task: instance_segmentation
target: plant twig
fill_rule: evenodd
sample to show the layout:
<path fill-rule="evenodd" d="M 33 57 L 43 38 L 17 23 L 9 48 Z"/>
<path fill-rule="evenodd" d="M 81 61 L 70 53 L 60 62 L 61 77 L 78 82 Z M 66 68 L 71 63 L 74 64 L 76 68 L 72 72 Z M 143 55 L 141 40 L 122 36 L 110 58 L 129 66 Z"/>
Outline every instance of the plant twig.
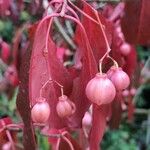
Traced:
<path fill-rule="evenodd" d="M 54 23 L 58 29 L 60 34 L 63 36 L 64 40 L 68 43 L 70 47 L 74 50 L 76 49 L 76 45 L 75 44 L 68 34 L 67 34 L 65 30 L 59 21 L 59 19 L 58 18 L 54 18 Z M 50 13 L 54 12 L 53 11 L 51 7 L 49 7 Z"/>

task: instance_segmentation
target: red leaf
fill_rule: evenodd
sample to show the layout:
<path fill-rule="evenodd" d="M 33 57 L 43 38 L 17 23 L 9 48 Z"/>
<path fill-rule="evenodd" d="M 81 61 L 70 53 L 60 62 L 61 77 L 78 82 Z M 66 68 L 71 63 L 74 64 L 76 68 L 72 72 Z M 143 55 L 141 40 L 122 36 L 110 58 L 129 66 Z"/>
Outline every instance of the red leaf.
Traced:
<path fill-rule="evenodd" d="M 111 128 L 114 129 L 119 128 L 119 126 L 121 119 L 122 110 L 121 106 L 122 96 L 121 97 L 122 92 L 119 93 L 119 91 L 116 96 L 114 101 L 113 101 L 111 105 L 111 109 L 112 113 L 111 118 L 109 123 Z"/>
<path fill-rule="evenodd" d="M 8 63 L 11 52 L 10 50 L 10 46 L 8 45 L 9 44 L 3 41 L 1 45 L 1 56 L 2 60 L 6 63 Z"/>
<path fill-rule="evenodd" d="M 150 6 L 150 1 L 148 0 L 134 0 L 130 1 L 127 1 L 126 3 L 125 10 L 125 14 L 122 20 L 122 28 L 127 41 L 130 43 L 135 44 L 149 45 L 150 43 L 150 32 L 149 28 L 150 24 L 150 12 L 149 14 Z"/>
<path fill-rule="evenodd" d="M 22 58 L 23 58 L 27 48 L 28 48 L 29 44 L 30 43 L 26 41 L 26 44 L 25 41 L 22 45 L 23 39 L 22 41 L 23 31 L 28 27 L 28 23 L 26 24 L 25 24 L 19 28 L 17 29 L 16 30 L 14 35 L 15 35 L 13 38 L 12 53 L 13 51 L 13 63 L 16 67 L 19 72 L 20 66 L 20 65 Z"/>
<path fill-rule="evenodd" d="M 123 65 L 123 69 L 129 76 L 131 78 L 136 68 L 137 64 L 137 55 L 135 47 L 132 46 L 131 49 L 131 51 L 129 55 L 125 57 L 125 64 Z"/>
<path fill-rule="evenodd" d="M 95 150 L 99 149 L 99 144 L 101 141 L 105 130 L 106 124 L 106 118 L 108 115 L 109 110 L 109 106 L 108 105 L 102 106 L 98 108 L 94 105 L 93 108 L 93 118 L 91 131 L 90 138 L 90 148 L 91 150 Z M 106 45 L 102 31 L 100 27 L 100 25 L 98 25 L 87 18 L 85 17 L 83 17 L 83 24 L 87 32 L 88 37 L 90 42 L 91 47 L 94 54 L 95 59 L 97 62 L 98 63 L 101 57 L 105 54 L 106 50 Z M 112 36 L 112 27 L 111 23 L 107 22 L 104 17 L 99 14 L 99 17 L 102 23 L 105 27 L 104 29 L 108 40 L 109 44 L 111 44 Z M 86 3 L 84 3 L 84 11 L 93 18 L 97 20 L 94 12 L 92 8 Z"/>
<path fill-rule="evenodd" d="M 128 119 L 129 121 L 133 121 L 134 114 L 135 108 L 135 106 L 134 105 L 131 97 L 129 97 L 128 102 Z"/>
<path fill-rule="evenodd" d="M 36 149 L 35 134 L 34 136 L 33 127 L 31 120 L 29 96 L 29 84 L 28 86 L 29 80 L 29 72 L 30 60 L 29 62 L 31 55 L 31 48 L 33 40 L 33 38 L 30 38 L 30 46 L 27 50 L 22 60 L 22 62 L 20 68 L 21 68 L 19 74 L 20 84 L 19 88 L 19 92 L 17 98 L 16 105 L 17 103 L 17 108 L 23 120 L 24 124 L 23 139 L 24 149 Z M 35 25 L 31 27 L 29 31 L 30 35 L 30 37 L 34 37 Z"/>
<path fill-rule="evenodd" d="M 43 87 L 41 86 L 50 79 L 52 79 L 58 82 L 62 85 L 64 86 L 64 90 L 66 94 L 70 94 L 72 87 L 72 80 L 71 76 L 67 70 L 56 56 L 56 46 L 53 42 L 51 38 L 49 38 L 48 47 L 48 56 L 45 57 L 43 54 L 45 49 L 46 38 L 48 26 L 50 20 L 46 20 L 48 21 L 43 22 L 36 32 L 32 51 L 31 61 L 29 75 L 30 75 L 29 80 L 29 87 L 30 101 L 32 105 L 36 103 L 36 99 L 40 96 L 40 89 Z M 56 110 L 56 105 L 58 101 L 58 97 L 60 96 L 60 87 L 54 83 L 51 83 L 47 85 L 47 87 L 43 90 L 43 94 L 42 96 L 46 98 L 50 106 L 52 112 L 50 116 L 49 123 L 50 126 L 56 128 L 61 128 L 66 126 L 65 121 L 65 120 L 58 117 Z"/>
<path fill-rule="evenodd" d="M 93 109 L 93 120 L 92 127 L 90 135 L 90 150 L 99 150 L 99 143 L 101 142 L 103 135 L 105 131 L 106 125 L 106 117 L 107 117 L 109 112 L 109 108 L 108 105 L 104 105 L 100 107 L 94 106 Z"/>
<path fill-rule="evenodd" d="M 92 50 L 89 44 L 89 41 L 86 39 L 84 33 L 83 35 L 83 31 L 78 25 L 76 32 L 76 41 L 78 45 L 79 56 L 81 60 L 79 60 L 82 64 L 80 74 L 79 72 L 79 76 L 74 79 L 74 84 L 72 93 L 70 97 L 71 100 L 73 100 L 76 106 L 77 110 L 70 121 L 71 121 L 73 126 L 76 127 L 81 127 L 82 121 L 82 119 L 90 104 L 90 103 L 85 94 L 85 88 L 89 80 L 95 75 L 97 71 L 97 67 L 93 54 Z M 76 62 L 77 64 L 79 63 L 77 62 Z"/>
<path fill-rule="evenodd" d="M 104 54 L 106 51 L 106 45 L 103 34 L 102 33 L 102 29 L 101 31 L 100 25 L 93 22 L 89 19 L 85 17 L 82 18 L 82 23 L 85 28 L 86 32 L 88 36 L 89 42 L 90 40 L 90 45 L 91 45 L 94 56 L 97 62 L 98 63 L 100 59 Z M 112 38 L 112 24 L 110 22 L 106 21 L 106 20 L 103 16 L 99 14 L 99 18 L 101 21 L 104 27 L 104 30 L 106 34 L 109 43 L 111 46 Z M 88 4 L 84 2 L 84 7 L 83 9 L 85 13 L 86 13 L 94 19 L 97 20 L 96 17 L 96 16 L 92 8 Z"/>

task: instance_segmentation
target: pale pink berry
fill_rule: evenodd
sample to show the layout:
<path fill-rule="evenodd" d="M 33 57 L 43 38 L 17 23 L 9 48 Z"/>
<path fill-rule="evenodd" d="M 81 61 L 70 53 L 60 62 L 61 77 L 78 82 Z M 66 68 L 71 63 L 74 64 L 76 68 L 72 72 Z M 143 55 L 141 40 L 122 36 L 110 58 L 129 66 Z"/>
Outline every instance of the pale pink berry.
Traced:
<path fill-rule="evenodd" d="M 122 93 L 123 98 L 124 97 L 128 97 L 129 95 L 129 90 L 123 90 Z"/>
<path fill-rule="evenodd" d="M 134 96 L 135 95 L 137 90 L 135 88 L 131 88 L 130 91 L 131 96 Z"/>
<path fill-rule="evenodd" d="M 125 56 L 129 55 L 131 51 L 131 46 L 127 43 L 123 43 L 120 47 L 120 52 Z"/>
<path fill-rule="evenodd" d="M 43 98 L 39 98 L 37 101 L 37 102 L 33 107 L 31 111 L 31 116 L 33 121 L 37 123 L 46 123 L 47 122 L 50 115 L 50 109 L 49 104 L 45 101 L 47 100 Z"/>
<path fill-rule="evenodd" d="M 125 103 L 121 103 L 121 107 L 123 111 L 127 110 L 127 105 Z"/>
<path fill-rule="evenodd" d="M 3 143 L 2 150 L 11 150 L 12 149 L 12 145 L 11 142 L 8 142 L 4 144 Z"/>
<path fill-rule="evenodd" d="M 58 116 L 62 118 L 71 116 L 76 110 L 75 104 L 70 100 L 68 98 L 66 95 L 62 95 L 64 96 L 59 97 L 59 100 L 56 106 L 56 109 Z"/>
<path fill-rule="evenodd" d="M 115 98 L 116 92 L 115 88 L 113 84 L 108 78 L 106 74 L 103 74 L 97 73 L 95 77 L 89 81 L 86 87 L 86 95 L 89 100 L 93 103 L 94 103 L 98 105 L 107 104 L 111 102 Z"/>
<path fill-rule="evenodd" d="M 108 75 L 110 80 L 112 81 L 115 86 L 117 90 L 123 90 L 127 88 L 129 86 L 130 82 L 129 75 L 128 77 L 127 73 L 122 70 L 122 68 L 118 67 L 120 68 L 111 68 L 113 73 L 111 73 L 111 76 L 109 72 L 111 71 L 108 71 Z"/>

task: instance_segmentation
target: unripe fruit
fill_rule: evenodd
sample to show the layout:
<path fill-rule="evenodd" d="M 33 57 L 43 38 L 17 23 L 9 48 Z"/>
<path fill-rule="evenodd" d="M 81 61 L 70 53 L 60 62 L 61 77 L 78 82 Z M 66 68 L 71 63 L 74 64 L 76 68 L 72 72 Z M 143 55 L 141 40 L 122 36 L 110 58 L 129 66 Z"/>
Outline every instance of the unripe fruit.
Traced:
<path fill-rule="evenodd" d="M 123 111 L 127 110 L 127 105 L 125 103 L 121 103 L 121 107 Z"/>
<path fill-rule="evenodd" d="M 58 116 L 62 118 L 71 116 L 76 110 L 75 104 L 71 101 L 70 101 L 66 95 L 62 95 L 64 96 L 59 97 L 59 102 L 57 104 L 56 109 Z"/>
<path fill-rule="evenodd" d="M 123 43 L 120 47 L 120 52 L 125 56 L 129 55 L 129 54 L 131 51 L 131 46 L 127 43 Z"/>
<path fill-rule="evenodd" d="M 113 84 L 108 78 L 106 74 L 103 74 L 97 73 L 95 77 L 89 81 L 86 87 L 86 95 L 89 100 L 93 103 L 97 104 L 98 105 L 107 104 L 109 103 L 115 98 L 116 92 L 115 88 Z"/>
<path fill-rule="evenodd" d="M 135 88 L 131 88 L 130 91 L 131 96 L 135 96 L 137 90 Z"/>
<path fill-rule="evenodd" d="M 8 143 L 3 144 L 2 149 L 3 150 L 11 150 L 12 148 L 11 142 L 6 142 Z"/>
<path fill-rule="evenodd" d="M 126 90 L 122 91 L 122 96 L 124 97 L 128 97 L 130 93 L 129 94 L 129 90 Z"/>
<path fill-rule="evenodd" d="M 107 73 L 109 78 L 113 83 L 115 86 L 117 90 L 123 90 L 127 88 L 129 86 L 130 82 L 129 75 L 128 77 L 127 73 L 126 73 L 121 69 L 123 68 L 116 68 L 112 67 Z"/>
<path fill-rule="evenodd" d="M 50 115 L 50 108 L 48 103 L 47 103 L 45 98 L 39 98 L 37 102 L 33 107 L 31 111 L 31 116 L 33 121 L 37 123 L 46 123 Z"/>

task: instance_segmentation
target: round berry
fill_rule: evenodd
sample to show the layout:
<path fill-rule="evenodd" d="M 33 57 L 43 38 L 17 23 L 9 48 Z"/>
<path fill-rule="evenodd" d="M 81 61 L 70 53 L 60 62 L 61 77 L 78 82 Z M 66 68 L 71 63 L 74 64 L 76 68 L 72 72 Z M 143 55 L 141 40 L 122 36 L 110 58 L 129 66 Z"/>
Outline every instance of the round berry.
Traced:
<path fill-rule="evenodd" d="M 98 105 L 107 104 L 109 103 L 115 98 L 116 92 L 115 88 L 113 84 L 108 78 L 106 74 L 103 74 L 97 73 L 95 77 L 89 81 L 86 87 L 86 95 L 89 100 L 93 103 L 97 104 Z"/>
<path fill-rule="evenodd" d="M 41 99 L 40 97 L 37 102 L 33 107 L 31 111 L 31 116 L 33 121 L 37 123 L 46 123 L 47 122 L 50 115 L 50 109 L 49 105 L 44 98 Z"/>
<path fill-rule="evenodd" d="M 129 55 L 129 54 L 131 51 L 131 46 L 127 43 L 123 43 L 120 47 L 120 52 L 125 56 Z"/>
<path fill-rule="evenodd" d="M 131 88 L 130 91 L 131 96 L 134 96 L 135 95 L 137 90 L 135 88 Z"/>
<path fill-rule="evenodd" d="M 60 97 L 59 96 L 59 100 L 56 106 L 56 109 L 58 116 L 62 118 L 71 116 L 75 111 L 76 109 L 75 105 L 71 100 L 70 101 L 66 95 L 64 95 Z"/>
<path fill-rule="evenodd" d="M 129 90 L 123 90 L 122 93 L 123 98 L 124 97 L 128 97 L 129 95 Z"/>
<path fill-rule="evenodd" d="M 127 73 L 122 70 L 122 68 L 118 67 L 120 68 L 113 68 L 115 67 L 111 68 L 108 72 L 109 79 L 112 81 L 115 86 L 117 90 L 123 90 L 127 88 L 129 86 L 130 82 L 129 75 L 128 77 Z"/>

